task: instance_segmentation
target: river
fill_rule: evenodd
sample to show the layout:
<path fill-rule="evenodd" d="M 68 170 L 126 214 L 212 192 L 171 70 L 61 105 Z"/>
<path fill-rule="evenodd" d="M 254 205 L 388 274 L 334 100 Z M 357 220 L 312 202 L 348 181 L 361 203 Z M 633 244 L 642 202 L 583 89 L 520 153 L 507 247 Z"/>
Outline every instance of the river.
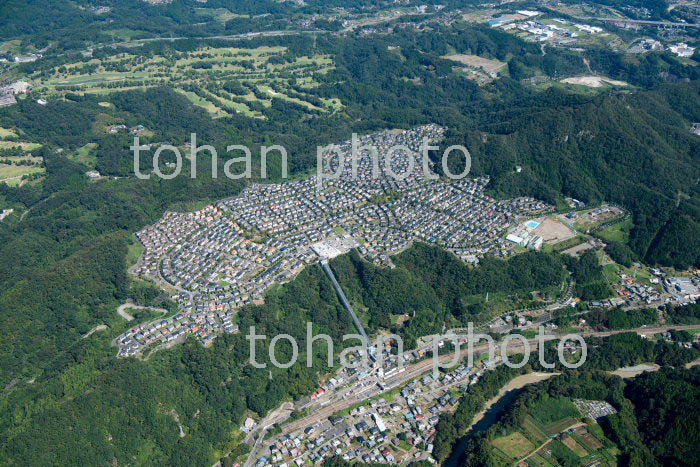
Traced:
<path fill-rule="evenodd" d="M 450 457 L 445 461 L 444 465 L 448 467 L 455 467 L 459 465 L 459 460 L 467 445 L 468 440 L 475 435 L 480 433 L 486 430 L 494 424 L 503 412 L 516 398 L 521 393 L 523 388 L 529 384 L 537 383 L 543 381 L 561 373 L 541 373 L 535 372 L 519 376 L 513 379 L 500 389 L 497 395 L 485 403 L 483 410 L 475 416 L 467 434 L 458 441 Z"/>

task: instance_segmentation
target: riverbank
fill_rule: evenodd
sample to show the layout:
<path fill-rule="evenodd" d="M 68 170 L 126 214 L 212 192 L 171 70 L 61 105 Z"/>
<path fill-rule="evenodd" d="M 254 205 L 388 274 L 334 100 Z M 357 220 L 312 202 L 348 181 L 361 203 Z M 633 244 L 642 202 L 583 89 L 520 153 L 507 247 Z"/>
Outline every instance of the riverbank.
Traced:
<path fill-rule="evenodd" d="M 477 413 L 467 431 L 469 431 L 482 420 L 487 412 L 502 398 L 508 393 L 515 390 L 519 390 L 529 384 L 537 383 L 544 381 L 562 373 L 544 373 L 534 372 L 518 376 L 513 379 L 499 390 L 498 394 L 491 399 L 487 401 L 481 412 Z"/>
<path fill-rule="evenodd" d="M 526 385 L 542 382 L 562 373 L 547 373 L 533 372 L 515 377 L 500 389 L 496 396 L 487 401 L 482 410 L 475 415 L 468 429 L 466 434 L 459 439 L 451 455 L 444 463 L 444 467 L 456 467 L 460 465 L 459 461 L 467 445 L 468 440 L 474 435 L 486 430 L 493 425 L 501 414 L 515 399 Z"/>

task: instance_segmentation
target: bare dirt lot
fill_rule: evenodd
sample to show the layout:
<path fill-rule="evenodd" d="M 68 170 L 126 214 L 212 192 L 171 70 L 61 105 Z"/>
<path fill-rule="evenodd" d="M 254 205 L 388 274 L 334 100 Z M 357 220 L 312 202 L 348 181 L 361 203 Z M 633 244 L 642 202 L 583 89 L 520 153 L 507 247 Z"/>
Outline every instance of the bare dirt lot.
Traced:
<path fill-rule="evenodd" d="M 657 371 L 660 369 L 659 365 L 652 363 L 647 363 L 634 366 L 620 368 L 609 373 L 619 376 L 623 378 L 630 378 L 635 377 L 645 372 L 652 371 L 650 372 Z"/>
<path fill-rule="evenodd" d="M 476 68 L 481 68 L 487 72 L 496 72 L 506 65 L 505 63 L 499 61 L 487 59 L 476 55 L 456 54 L 452 55 L 446 56 L 444 58 Z"/>
<path fill-rule="evenodd" d="M 547 218 L 543 221 L 532 232 L 532 234 L 542 237 L 544 242 L 552 244 L 560 242 L 576 236 L 576 232 L 557 220 L 552 218 Z"/>
<path fill-rule="evenodd" d="M 570 256 L 577 257 L 581 256 L 584 252 L 595 247 L 589 242 L 585 242 L 580 244 L 563 251 L 562 253 Z"/>
<path fill-rule="evenodd" d="M 573 77 L 567 78 L 562 80 L 563 83 L 580 85 L 597 88 L 602 87 L 607 85 L 624 86 L 628 86 L 627 82 L 610 79 L 605 77 L 591 76 L 582 76 L 580 77 Z"/>

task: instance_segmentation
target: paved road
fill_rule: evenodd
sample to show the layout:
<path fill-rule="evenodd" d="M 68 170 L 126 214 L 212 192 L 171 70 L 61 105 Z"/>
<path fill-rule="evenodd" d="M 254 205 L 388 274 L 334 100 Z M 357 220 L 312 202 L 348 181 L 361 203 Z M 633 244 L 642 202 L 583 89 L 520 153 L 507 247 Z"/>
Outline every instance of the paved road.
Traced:
<path fill-rule="evenodd" d="M 255 439 L 253 446 L 250 451 L 255 452 L 259 450 L 266 434 L 270 427 L 279 420 L 283 419 L 292 414 L 294 404 L 290 402 L 285 402 L 264 419 L 260 423 L 257 429 L 250 432 L 245 438 L 245 442 L 249 444 Z M 258 457 L 256 456 L 249 456 L 244 463 L 244 467 L 250 467 Z"/>
<path fill-rule="evenodd" d="M 127 302 L 117 307 L 117 313 L 121 316 L 128 321 L 131 321 L 135 318 L 126 311 L 127 308 L 138 310 L 151 310 L 160 313 L 165 314 L 169 313 L 167 309 L 162 308 L 143 306 L 137 305 L 131 302 Z"/>

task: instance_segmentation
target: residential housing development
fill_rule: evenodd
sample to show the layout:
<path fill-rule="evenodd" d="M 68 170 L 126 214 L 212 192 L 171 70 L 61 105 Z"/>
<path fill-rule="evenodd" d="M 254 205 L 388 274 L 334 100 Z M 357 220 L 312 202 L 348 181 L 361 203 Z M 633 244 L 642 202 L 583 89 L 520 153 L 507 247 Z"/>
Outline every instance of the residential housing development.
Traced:
<path fill-rule="evenodd" d="M 254 184 L 238 195 L 190 213 L 167 212 L 160 221 L 135 234 L 145 249 L 132 272 L 173 292 L 182 312 L 176 317 L 134 327 L 117 339 L 120 356 L 136 355 L 150 344 L 165 344 L 189 333 L 199 336 L 205 345 L 211 343 L 219 332 L 237 330 L 231 322 L 236 308 L 260 299 L 271 285 L 290 280 L 307 265 L 345 253 L 355 247 L 366 259 L 379 265 L 393 267 L 390 257 L 418 241 L 441 245 L 466 262 L 475 262 L 486 253 L 501 256 L 511 253 L 512 244 L 502 238 L 505 231 L 518 217 L 551 211 L 553 207 L 531 198 L 495 200 L 484 193 L 488 178 L 450 180 L 425 173 L 421 149 L 425 139 L 435 143 L 443 134 L 445 129 L 434 125 L 426 125 L 409 131 L 387 131 L 360 138 L 360 145 L 378 148 L 376 157 L 371 150 L 359 151 L 354 165 L 350 141 L 337 145 L 337 151 L 327 151 L 323 172 L 304 180 L 278 184 Z"/>

